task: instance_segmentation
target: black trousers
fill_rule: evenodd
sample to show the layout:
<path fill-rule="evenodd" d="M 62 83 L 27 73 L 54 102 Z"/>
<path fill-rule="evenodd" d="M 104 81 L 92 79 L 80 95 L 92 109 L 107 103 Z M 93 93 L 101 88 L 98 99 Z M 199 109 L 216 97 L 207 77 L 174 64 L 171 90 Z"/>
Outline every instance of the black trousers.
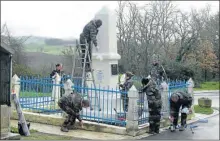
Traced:
<path fill-rule="evenodd" d="M 178 107 L 172 108 L 171 115 L 172 116 L 174 117 L 173 125 L 176 126 L 178 125 L 179 111 L 179 110 L 181 106 L 176 106 Z M 182 126 L 186 125 L 187 115 L 188 114 L 182 113 L 181 114 L 181 124 Z M 183 108 L 187 106 L 182 105 L 182 109 Z"/>
<path fill-rule="evenodd" d="M 89 61 L 89 59 L 91 62 L 92 58 L 92 50 L 91 41 L 86 39 L 82 36 L 80 36 L 80 44 L 86 44 L 86 42 L 87 42 L 89 46 L 88 49 L 88 53 L 86 57 L 86 60 L 82 60 L 82 68 L 84 64 L 84 61 L 86 61 L 86 68 L 91 68 Z M 86 46 L 85 45 L 81 45 L 82 57 L 82 59 L 85 58 L 85 52 Z M 88 58 L 90 57 L 90 59 Z"/>
<path fill-rule="evenodd" d="M 128 107 L 129 99 L 127 95 L 128 94 L 123 94 L 121 95 L 123 107 L 123 111 L 126 112 L 128 111 Z"/>

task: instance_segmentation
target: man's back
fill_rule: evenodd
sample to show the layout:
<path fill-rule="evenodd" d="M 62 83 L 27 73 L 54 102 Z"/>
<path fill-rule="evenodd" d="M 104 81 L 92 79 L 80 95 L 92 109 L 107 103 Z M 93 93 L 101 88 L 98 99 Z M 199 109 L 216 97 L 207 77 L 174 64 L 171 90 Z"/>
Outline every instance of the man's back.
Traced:
<path fill-rule="evenodd" d="M 69 107 L 76 112 L 78 112 L 82 110 L 82 106 L 81 103 L 82 99 L 81 95 L 80 95 L 76 93 L 72 93 L 68 95 L 65 95 L 61 97 L 59 102 L 63 103 Z"/>
<path fill-rule="evenodd" d="M 192 98 L 188 93 L 184 92 L 175 92 L 178 93 L 179 99 L 175 104 L 172 100 L 170 100 L 171 104 L 171 107 L 178 107 L 182 105 L 187 106 L 189 106 L 190 107 L 192 103 Z"/>
<path fill-rule="evenodd" d="M 97 35 L 98 31 L 96 26 L 93 20 L 91 21 L 84 27 L 83 32 L 84 37 L 88 40 L 92 40 L 92 37 Z"/>

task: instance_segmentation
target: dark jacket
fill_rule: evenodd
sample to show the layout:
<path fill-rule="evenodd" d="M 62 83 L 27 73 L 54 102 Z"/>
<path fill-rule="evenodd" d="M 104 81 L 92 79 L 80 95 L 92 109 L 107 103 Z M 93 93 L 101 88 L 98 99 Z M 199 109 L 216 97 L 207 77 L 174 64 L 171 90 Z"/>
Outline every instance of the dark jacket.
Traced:
<path fill-rule="evenodd" d="M 130 79 L 128 79 L 123 83 L 125 84 L 121 84 L 120 87 L 121 87 L 123 91 L 129 91 L 129 90 L 133 85 L 133 81 L 130 77 Z"/>
<path fill-rule="evenodd" d="M 144 88 L 140 91 L 143 92 L 147 95 L 148 105 L 149 111 L 152 111 L 157 109 L 161 109 L 162 107 L 161 94 L 157 87 L 156 82 L 152 79 L 151 78 L 146 86 L 144 86 Z"/>
<path fill-rule="evenodd" d="M 179 98 L 179 99 L 175 104 L 170 98 L 170 108 L 171 112 L 179 112 L 179 108 L 182 106 L 189 108 L 192 106 L 192 100 L 193 100 L 191 96 L 187 93 L 183 92 L 175 92 L 175 94 L 177 94 Z"/>
<path fill-rule="evenodd" d="M 98 33 L 98 27 L 96 25 L 94 20 L 90 21 L 85 27 L 84 26 L 83 33 L 81 33 L 80 38 L 81 43 L 85 41 L 82 40 L 87 40 L 87 42 L 88 42 L 92 41 L 95 46 L 97 46 L 97 41 L 96 37 Z"/>
<path fill-rule="evenodd" d="M 51 78 L 56 74 L 54 73 L 59 73 L 57 74 L 61 75 L 61 71 L 59 70 L 53 70 L 50 75 L 50 79 Z"/>
<path fill-rule="evenodd" d="M 53 70 L 50 75 L 50 79 L 51 78 L 56 74 L 54 73 L 57 73 L 61 76 L 59 77 L 64 77 L 65 75 L 64 71 L 57 70 Z"/>

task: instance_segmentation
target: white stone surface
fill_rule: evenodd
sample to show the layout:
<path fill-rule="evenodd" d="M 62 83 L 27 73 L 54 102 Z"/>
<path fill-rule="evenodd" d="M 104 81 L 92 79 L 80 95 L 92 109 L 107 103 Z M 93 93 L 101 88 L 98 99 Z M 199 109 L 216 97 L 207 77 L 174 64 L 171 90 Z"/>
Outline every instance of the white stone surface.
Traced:
<path fill-rule="evenodd" d="M 19 83 L 20 79 L 16 74 L 12 77 L 12 93 L 15 93 L 19 98 L 20 88 L 20 81 Z"/>
<path fill-rule="evenodd" d="M 67 95 L 71 93 L 74 89 L 71 87 L 75 85 L 73 83 L 69 78 L 64 84 L 64 88 L 65 92 L 64 95 Z"/>

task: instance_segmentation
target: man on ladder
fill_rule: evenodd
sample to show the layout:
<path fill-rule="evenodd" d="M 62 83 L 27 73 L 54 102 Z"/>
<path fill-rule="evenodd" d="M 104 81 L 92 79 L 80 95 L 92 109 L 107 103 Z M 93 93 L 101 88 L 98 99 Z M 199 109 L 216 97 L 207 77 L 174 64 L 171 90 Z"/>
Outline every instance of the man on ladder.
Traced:
<path fill-rule="evenodd" d="M 96 37 L 98 33 L 98 28 L 101 27 L 102 23 L 103 22 L 99 19 L 95 20 L 91 20 L 84 28 L 83 31 L 80 35 L 80 44 L 84 44 L 88 43 L 89 47 L 88 46 L 88 51 L 89 55 L 86 56 L 86 60 L 84 60 L 84 61 L 89 62 L 89 60 L 88 56 L 90 56 L 90 60 L 92 60 L 92 43 L 94 44 L 97 50 L 98 50 L 97 41 Z M 86 46 L 85 45 L 81 45 L 82 57 L 83 59 L 85 56 L 85 50 Z M 91 65 L 90 63 L 86 63 L 86 72 L 90 72 L 91 70 Z M 82 67 L 84 62 L 82 61 Z"/>
<path fill-rule="evenodd" d="M 81 81 L 82 79 L 82 84 L 81 88 L 86 87 L 86 81 L 92 81 L 93 84 L 95 89 L 96 89 L 95 83 L 92 66 L 92 43 L 94 44 L 97 50 L 98 50 L 96 37 L 98 33 L 98 28 L 102 25 L 102 21 L 99 19 L 95 20 L 90 21 L 85 27 L 84 26 L 83 33 L 80 34 L 80 47 L 81 48 L 77 47 L 78 53 L 79 51 L 80 58 L 75 58 L 75 62 L 73 67 L 74 69 L 73 75 L 76 79 L 76 75 L 75 77 L 77 67 L 79 69 L 81 69 L 77 72 L 82 72 L 82 74 L 80 77 Z M 76 66 L 76 60 L 80 60 L 82 61 L 82 65 L 80 66 Z M 87 72 L 91 72 L 92 78 L 87 78 L 86 73 L 89 73 Z M 96 102 L 98 99 L 97 92 L 95 90 L 95 96 Z M 97 106 L 97 105 L 93 105 L 91 101 L 91 109 L 91 110 L 93 109 L 92 107 Z M 82 88 L 81 93 L 84 94 L 85 92 L 84 88 L 83 90 Z M 101 109 L 98 104 L 98 107 L 100 111 Z M 79 50 L 81 50 L 81 54 L 80 52 Z M 75 75 L 74 73 L 75 72 Z"/>

